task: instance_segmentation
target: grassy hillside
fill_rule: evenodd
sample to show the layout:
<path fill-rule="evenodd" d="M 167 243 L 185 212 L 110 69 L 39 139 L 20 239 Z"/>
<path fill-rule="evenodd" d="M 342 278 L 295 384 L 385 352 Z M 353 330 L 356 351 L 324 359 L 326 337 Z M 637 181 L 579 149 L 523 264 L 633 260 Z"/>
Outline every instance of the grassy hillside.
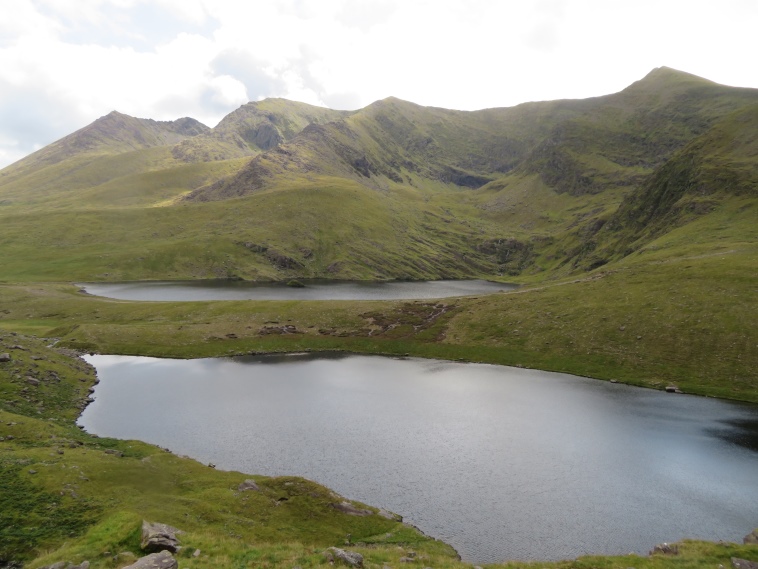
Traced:
<path fill-rule="evenodd" d="M 594 237 L 621 204 L 640 198 L 653 181 L 687 160 L 688 144 L 709 147 L 708 133 L 727 117 L 758 102 L 756 90 L 730 88 L 662 67 L 618 94 L 584 100 L 531 103 L 511 108 L 466 112 L 424 107 L 389 97 L 350 114 L 277 99 L 245 104 L 213 129 L 202 132 L 111 114 L 68 138 L 75 141 L 96 139 L 95 150 L 78 151 L 63 159 L 63 141 L 0 172 L 0 217 L 7 260 L 0 278 L 18 280 L 240 277 L 263 280 L 314 276 L 332 278 L 436 278 L 456 276 L 562 276 L 597 266 L 619 255 L 599 253 L 605 246 Z M 724 142 L 716 168 L 752 157 Z M 620 233 L 614 249 L 630 248 L 631 233 Z M 734 192 L 711 199 L 711 203 L 731 200 Z M 165 132 L 165 145 L 155 137 L 156 128 Z"/>
<path fill-rule="evenodd" d="M 728 223 L 730 231 L 749 242 L 756 238 L 755 210 L 758 193 L 758 106 L 750 106 L 726 117 L 679 151 L 647 180 L 638 191 L 628 196 L 599 232 L 585 245 L 604 261 L 638 250 L 656 238 L 719 211 L 728 203 L 740 203 L 739 209 Z M 692 236 L 702 242 L 709 236 L 714 242 L 725 237 L 703 234 L 703 224 L 697 224 L 698 236 Z"/>
<path fill-rule="evenodd" d="M 151 207 L 168 204 L 192 190 L 233 174 L 252 156 L 293 137 L 309 124 L 323 122 L 341 117 L 345 113 L 279 99 L 246 104 L 228 115 L 212 130 L 191 119 L 163 122 L 135 118 L 114 112 L 12 165 L 0 172 L 0 210 L 12 216 L 18 211 L 61 209 L 94 209 L 120 207 Z"/>

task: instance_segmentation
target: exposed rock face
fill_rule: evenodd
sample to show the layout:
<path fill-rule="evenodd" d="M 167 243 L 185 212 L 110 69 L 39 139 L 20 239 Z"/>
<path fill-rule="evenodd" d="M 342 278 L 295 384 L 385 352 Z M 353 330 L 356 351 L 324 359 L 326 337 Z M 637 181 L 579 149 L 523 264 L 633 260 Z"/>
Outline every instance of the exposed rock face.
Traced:
<path fill-rule="evenodd" d="M 734 569 L 758 569 L 758 562 L 732 557 L 731 562 Z"/>
<path fill-rule="evenodd" d="M 141 548 L 147 552 L 157 552 L 168 551 L 175 554 L 179 548 L 179 541 L 176 535 L 182 531 L 166 524 L 143 521 Z"/>
<path fill-rule="evenodd" d="M 304 266 L 294 259 L 290 257 L 272 249 L 268 249 L 265 253 L 265 257 L 276 267 L 281 270 L 296 269 L 302 268 Z"/>
<path fill-rule="evenodd" d="M 242 138 L 246 141 L 254 144 L 264 151 L 272 148 L 283 142 L 283 138 L 275 126 L 269 122 L 262 122 L 255 128 L 251 128 L 241 133 Z"/>
<path fill-rule="evenodd" d="M 332 507 L 337 510 L 346 514 L 356 516 L 367 516 L 373 513 L 369 510 L 361 509 L 357 508 L 345 500 L 341 502 L 336 504 L 332 504 Z"/>
<path fill-rule="evenodd" d="M 356 552 L 349 551 L 334 547 L 331 547 L 326 550 L 325 555 L 330 562 L 334 562 L 336 561 L 341 562 L 351 567 L 363 567 L 363 556 Z"/>
<path fill-rule="evenodd" d="M 162 551 L 160 552 L 151 554 L 141 558 L 133 564 L 126 567 L 124 569 L 178 569 L 178 561 L 167 551 Z"/>
<path fill-rule="evenodd" d="M 241 483 L 238 487 L 238 491 L 259 491 L 260 489 L 258 485 L 252 480 L 248 479 Z"/>
<path fill-rule="evenodd" d="M 744 537 L 743 542 L 745 544 L 758 544 L 758 529 L 755 529 L 754 531 Z"/>

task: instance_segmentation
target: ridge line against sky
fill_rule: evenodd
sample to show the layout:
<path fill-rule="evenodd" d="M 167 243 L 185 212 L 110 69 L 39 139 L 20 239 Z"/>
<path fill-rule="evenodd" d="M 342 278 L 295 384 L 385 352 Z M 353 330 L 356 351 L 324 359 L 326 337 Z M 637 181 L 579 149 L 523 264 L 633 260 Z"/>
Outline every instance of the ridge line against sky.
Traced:
<path fill-rule="evenodd" d="M 704 1 L 640 0 L 311 0 L 4 0 L 0 28 L 0 168 L 88 124 L 114 109 L 133 116 L 166 121 L 189 115 L 210 126 L 245 102 L 276 96 L 337 109 L 356 109 L 392 95 L 422 105 L 464 110 L 511 106 L 528 101 L 599 96 L 619 91 L 657 67 L 664 65 L 728 85 L 758 88 L 758 66 L 754 66 L 754 30 L 758 28 L 758 2 L 751 0 Z"/>

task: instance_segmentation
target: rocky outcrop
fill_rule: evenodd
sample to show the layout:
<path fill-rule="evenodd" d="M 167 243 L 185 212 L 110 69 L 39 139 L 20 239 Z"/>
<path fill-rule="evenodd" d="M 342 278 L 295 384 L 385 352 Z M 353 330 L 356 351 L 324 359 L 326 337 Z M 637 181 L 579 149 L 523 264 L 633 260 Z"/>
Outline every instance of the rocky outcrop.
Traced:
<path fill-rule="evenodd" d="M 677 544 L 669 544 L 664 542 L 664 543 L 656 545 L 649 553 L 651 555 L 657 554 L 670 555 L 678 555 L 678 548 Z"/>
<path fill-rule="evenodd" d="M 280 326 L 263 326 L 259 331 L 259 335 L 282 334 L 297 334 L 302 333 L 293 325 L 284 325 Z"/>
<path fill-rule="evenodd" d="M 162 551 L 160 552 L 151 554 L 141 558 L 134 563 L 124 568 L 125 569 L 178 569 L 178 562 L 169 551 Z"/>
<path fill-rule="evenodd" d="M 304 266 L 296 260 L 273 249 L 268 249 L 264 254 L 267 260 L 277 268 L 282 270 L 299 269 Z"/>
<path fill-rule="evenodd" d="M 758 569 L 758 562 L 743 559 L 734 557 L 732 557 L 731 562 L 734 569 Z"/>
<path fill-rule="evenodd" d="M 11 361 L 11 357 L 10 354 L 6 353 L 2 353 L 1 355 L 0 353 L 0 362 L 7 362 Z"/>
<path fill-rule="evenodd" d="M 754 530 L 743 538 L 743 543 L 746 544 L 758 544 L 758 529 Z"/>
<path fill-rule="evenodd" d="M 248 479 L 238 485 L 237 491 L 258 491 L 260 490 L 259 486 L 252 480 Z"/>
<path fill-rule="evenodd" d="M 182 531 L 166 524 L 143 521 L 141 547 L 145 552 L 155 553 L 165 551 L 176 553 L 180 548 L 179 541 L 176 535 Z"/>
<path fill-rule="evenodd" d="M 356 552 L 349 551 L 334 547 L 330 547 L 325 552 L 325 556 L 330 563 L 341 562 L 350 567 L 363 567 L 363 556 Z"/>
<path fill-rule="evenodd" d="M 373 512 L 369 510 L 357 508 L 345 500 L 339 503 L 331 504 L 333 508 L 341 512 L 349 515 L 358 516 L 370 516 Z"/>

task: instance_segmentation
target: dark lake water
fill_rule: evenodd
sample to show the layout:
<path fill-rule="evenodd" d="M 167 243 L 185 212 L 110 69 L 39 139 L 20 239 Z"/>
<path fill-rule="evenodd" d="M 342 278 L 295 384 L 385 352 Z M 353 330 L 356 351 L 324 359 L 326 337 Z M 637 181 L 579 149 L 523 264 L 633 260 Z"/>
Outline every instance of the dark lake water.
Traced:
<path fill-rule="evenodd" d="M 685 538 L 738 541 L 758 525 L 758 407 L 708 398 L 666 393 L 566 375 L 498 366 L 372 356 L 282 356 L 184 360 L 98 355 L 87 357 L 101 377 L 93 402 L 79 419 L 89 432 L 104 436 L 145 440 L 226 469 L 269 475 L 300 475 L 317 481 L 350 498 L 394 511 L 427 533 L 453 545 L 467 562 L 479 563 L 516 559 L 560 559 L 591 553 L 645 553 L 657 543 Z"/>
<path fill-rule="evenodd" d="M 516 289 L 517 285 L 478 280 L 402 281 L 373 282 L 355 281 L 301 280 L 305 287 L 299 288 L 288 286 L 284 283 L 260 283 L 245 281 L 221 280 L 195 281 L 147 281 L 116 283 L 88 283 L 79 285 L 89 294 L 123 300 L 157 301 L 262 300 L 383 300 L 426 299 L 483 294 Z"/>

